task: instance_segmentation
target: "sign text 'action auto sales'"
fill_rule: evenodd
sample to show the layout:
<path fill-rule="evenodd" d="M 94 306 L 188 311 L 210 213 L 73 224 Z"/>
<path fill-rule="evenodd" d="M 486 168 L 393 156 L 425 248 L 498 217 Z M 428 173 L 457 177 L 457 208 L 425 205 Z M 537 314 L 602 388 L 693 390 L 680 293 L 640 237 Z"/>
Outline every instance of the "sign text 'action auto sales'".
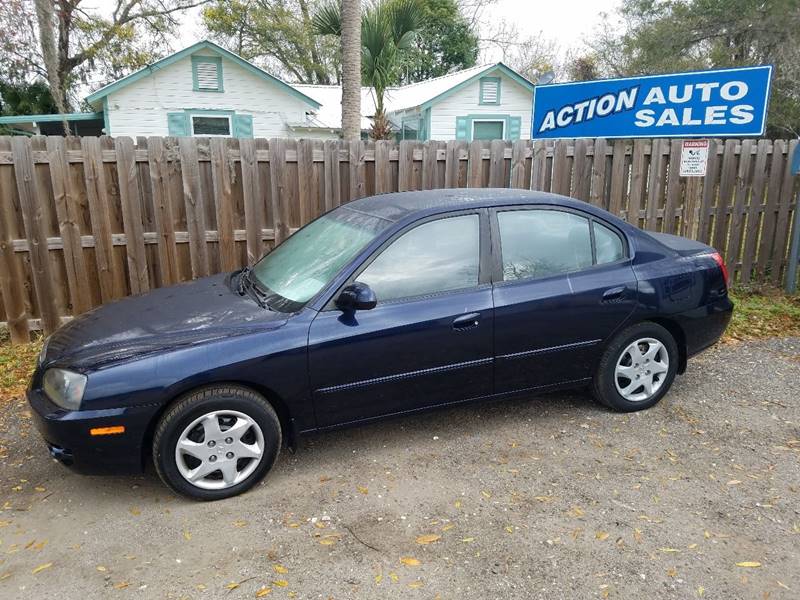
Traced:
<path fill-rule="evenodd" d="M 771 66 L 765 66 L 631 78 L 535 86 L 531 136 L 535 139 L 597 137 L 616 138 L 644 137 L 741 136 L 764 134 Z"/>

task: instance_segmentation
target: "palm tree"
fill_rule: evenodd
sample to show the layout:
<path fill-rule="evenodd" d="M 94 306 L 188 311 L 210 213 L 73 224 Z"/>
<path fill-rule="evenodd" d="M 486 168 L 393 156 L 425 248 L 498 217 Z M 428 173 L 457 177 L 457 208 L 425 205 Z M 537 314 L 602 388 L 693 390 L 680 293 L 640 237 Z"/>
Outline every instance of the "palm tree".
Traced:
<path fill-rule="evenodd" d="M 342 71 L 342 132 L 344 139 L 360 139 L 361 127 L 361 57 L 360 0 L 341 0 L 341 49 Z"/>
<path fill-rule="evenodd" d="M 363 13 L 361 19 L 361 70 L 363 83 L 373 88 L 376 106 L 371 135 L 375 139 L 388 139 L 391 135 L 391 125 L 386 116 L 384 106 L 385 93 L 388 87 L 397 82 L 402 52 L 411 46 L 418 31 L 422 25 L 422 12 L 419 0 L 375 0 Z M 342 35 L 342 13 L 338 4 L 330 3 L 321 8 L 314 18 L 314 27 L 317 33 L 324 35 Z"/>

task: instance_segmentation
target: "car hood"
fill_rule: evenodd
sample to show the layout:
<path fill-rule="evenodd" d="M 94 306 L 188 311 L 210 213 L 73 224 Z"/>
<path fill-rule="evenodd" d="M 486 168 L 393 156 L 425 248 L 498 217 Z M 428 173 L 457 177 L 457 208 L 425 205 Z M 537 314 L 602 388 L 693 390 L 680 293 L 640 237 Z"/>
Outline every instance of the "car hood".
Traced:
<path fill-rule="evenodd" d="M 286 322 L 288 315 L 262 308 L 248 295 L 241 296 L 230 286 L 230 275 L 221 274 L 170 287 L 160 288 L 143 295 L 129 297 L 97 308 L 74 319 L 59 329 L 48 339 L 42 364 L 59 363 L 77 367 L 98 366 L 108 362 L 128 359 L 175 348 L 279 327 Z"/>

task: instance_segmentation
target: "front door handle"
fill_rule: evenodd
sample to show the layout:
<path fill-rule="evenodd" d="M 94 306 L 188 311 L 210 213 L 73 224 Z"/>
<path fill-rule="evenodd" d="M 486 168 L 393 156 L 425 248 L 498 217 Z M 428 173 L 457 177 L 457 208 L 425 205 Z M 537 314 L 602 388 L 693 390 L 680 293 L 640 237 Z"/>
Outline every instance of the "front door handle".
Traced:
<path fill-rule="evenodd" d="M 461 331 L 474 328 L 479 325 L 480 313 L 471 313 L 457 317 L 453 322 L 452 326 L 454 330 Z"/>
<path fill-rule="evenodd" d="M 622 300 L 625 294 L 627 288 L 623 286 L 607 289 L 602 295 L 602 302 L 612 302 Z"/>

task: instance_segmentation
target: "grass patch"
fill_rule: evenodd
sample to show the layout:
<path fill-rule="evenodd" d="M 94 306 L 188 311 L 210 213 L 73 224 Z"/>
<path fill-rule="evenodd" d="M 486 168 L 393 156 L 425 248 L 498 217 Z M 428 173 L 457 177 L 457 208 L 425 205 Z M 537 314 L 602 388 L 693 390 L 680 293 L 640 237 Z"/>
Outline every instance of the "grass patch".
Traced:
<path fill-rule="evenodd" d="M 800 296 L 790 296 L 778 290 L 767 288 L 760 289 L 736 289 L 731 291 L 730 295 L 735 304 L 732 320 L 726 332 L 726 337 L 737 339 L 748 339 L 781 336 L 800 336 Z"/>

